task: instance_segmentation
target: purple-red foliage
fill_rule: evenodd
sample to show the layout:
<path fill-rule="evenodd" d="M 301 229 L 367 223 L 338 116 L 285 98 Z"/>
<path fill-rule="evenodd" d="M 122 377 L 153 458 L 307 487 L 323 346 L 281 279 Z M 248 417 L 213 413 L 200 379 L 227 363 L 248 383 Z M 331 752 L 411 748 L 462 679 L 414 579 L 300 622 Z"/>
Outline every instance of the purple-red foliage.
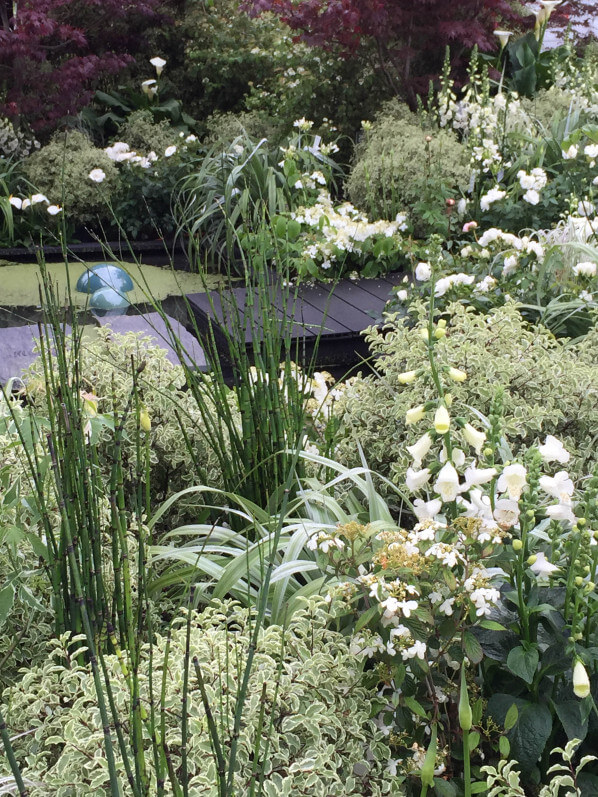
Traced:
<path fill-rule="evenodd" d="M 158 19 L 159 0 L 20 0 L 16 18 L 9 16 L 8 8 L 12 3 L 0 0 L 0 113 L 16 120 L 24 119 L 37 131 L 44 132 L 53 129 L 61 119 L 78 111 L 91 99 L 94 86 L 101 77 L 118 72 L 130 62 L 143 27 Z"/>
<path fill-rule="evenodd" d="M 492 51 L 498 43 L 492 33 L 499 21 L 503 23 L 519 18 L 507 0 L 244 0 L 244 8 L 252 14 L 273 11 L 308 44 L 325 47 L 338 44 L 346 56 L 354 54 L 359 46 L 367 40 L 374 44 L 384 73 L 395 89 L 400 90 L 413 100 L 416 91 L 425 90 L 431 69 L 441 63 L 447 45 L 457 60 L 476 44 L 483 51 Z"/>

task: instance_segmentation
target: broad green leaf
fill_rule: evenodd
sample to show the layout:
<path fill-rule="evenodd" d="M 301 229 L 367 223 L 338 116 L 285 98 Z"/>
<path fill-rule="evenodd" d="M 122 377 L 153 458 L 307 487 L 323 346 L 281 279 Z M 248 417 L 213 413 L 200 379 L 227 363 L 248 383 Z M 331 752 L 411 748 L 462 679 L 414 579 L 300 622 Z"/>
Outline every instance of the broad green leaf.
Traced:
<path fill-rule="evenodd" d="M 14 590 L 12 586 L 8 586 L 0 590 L 0 626 L 3 625 L 10 613 L 14 602 Z"/>
<path fill-rule="evenodd" d="M 507 658 L 507 668 L 514 674 L 529 684 L 533 682 L 537 669 L 539 661 L 539 653 L 537 647 L 531 647 L 526 650 L 521 645 L 511 650 Z"/>

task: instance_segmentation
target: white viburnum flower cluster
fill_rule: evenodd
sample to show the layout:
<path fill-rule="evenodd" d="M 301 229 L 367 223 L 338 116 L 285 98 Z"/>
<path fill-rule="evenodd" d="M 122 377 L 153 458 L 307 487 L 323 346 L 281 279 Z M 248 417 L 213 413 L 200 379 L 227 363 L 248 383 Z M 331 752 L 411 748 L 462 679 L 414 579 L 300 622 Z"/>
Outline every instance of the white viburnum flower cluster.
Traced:
<path fill-rule="evenodd" d="M 304 254 L 312 259 L 324 270 L 331 268 L 332 264 L 344 253 L 364 254 L 364 245 L 376 237 L 393 238 L 398 245 L 402 240 L 401 232 L 407 229 L 405 214 L 398 214 L 393 222 L 381 220 L 372 222 L 349 202 L 335 205 L 327 191 L 321 191 L 318 196 L 318 200 L 313 206 L 302 207 L 290 214 L 291 218 L 316 233 L 315 240 L 304 248 Z"/>

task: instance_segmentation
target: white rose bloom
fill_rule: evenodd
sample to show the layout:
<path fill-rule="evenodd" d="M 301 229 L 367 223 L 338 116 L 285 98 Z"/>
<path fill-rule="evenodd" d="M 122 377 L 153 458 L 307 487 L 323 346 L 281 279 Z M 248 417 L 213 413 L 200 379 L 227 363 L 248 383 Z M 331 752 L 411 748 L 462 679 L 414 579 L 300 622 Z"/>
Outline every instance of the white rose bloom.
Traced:
<path fill-rule="evenodd" d="M 518 259 L 516 255 L 510 255 L 504 259 L 504 264 L 502 272 L 503 276 L 507 276 L 511 273 L 517 269 L 518 263 Z"/>
<path fill-rule="evenodd" d="M 167 147 L 164 153 L 164 157 L 168 158 L 172 156 L 176 153 L 177 149 L 178 148 L 174 145 L 170 145 L 172 146 Z"/>
<path fill-rule="evenodd" d="M 505 467 L 497 483 L 497 490 L 502 493 L 507 492 L 510 499 L 518 501 L 521 495 L 523 488 L 527 482 L 527 472 L 525 467 L 518 463 L 514 463 Z"/>
<path fill-rule="evenodd" d="M 103 182 L 106 177 L 105 173 L 101 168 L 96 168 L 89 173 L 88 178 L 94 182 L 99 183 Z"/>
<path fill-rule="evenodd" d="M 480 206 L 483 211 L 487 211 L 493 203 L 502 200 L 506 195 L 506 191 L 502 190 L 497 187 L 491 189 L 488 193 L 481 197 L 480 202 Z"/>
<path fill-rule="evenodd" d="M 535 187 L 535 178 L 531 175 L 522 170 L 517 173 L 517 177 L 520 183 L 521 188 L 525 190 L 531 189 Z"/>
<path fill-rule="evenodd" d="M 572 145 L 566 150 L 562 150 L 562 155 L 563 159 L 567 160 L 576 158 L 578 154 L 578 148 L 576 145 Z"/>
<path fill-rule="evenodd" d="M 418 281 L 424 282 L 429 280 L 432 274 L 432 270 L 430 264 L 426 262 L 420 262 L 417 266 L 415 272 L 415 276 Z"/>
<path fill-rule="evenodd" d="M 534 206 L 538 204 L 540 200 L 540 196 L 537 190 L 533 189 L 526 190 L 526 192 L 523 196 L 523 200 L 530 204 Z"/>
<path fill-rule="evenodd" d="M 593 145 L 588 145 L 584 147 L 584 154 L 588 157 L 594 159 L 598 157 L 598 144 L 591 144 Z"/>
<path fill-rule="evenodd" d="M 573 273 L 577 276 L 581 276 L 592 277 L 596 276 L 597 270 L 597 263 L 590 261 L 586 261 L 576 264 L 573 268 Z"/>
<path fill-rule="evenodd" d="M 562 464 L 569 462 L 570 454 L 565 448 L 562 442 L 552 435 L 547 435 L 544 444 L 538 447 L 538 450 L 542 458 L 546 462 L 551 462 L 556 461 Z"/>

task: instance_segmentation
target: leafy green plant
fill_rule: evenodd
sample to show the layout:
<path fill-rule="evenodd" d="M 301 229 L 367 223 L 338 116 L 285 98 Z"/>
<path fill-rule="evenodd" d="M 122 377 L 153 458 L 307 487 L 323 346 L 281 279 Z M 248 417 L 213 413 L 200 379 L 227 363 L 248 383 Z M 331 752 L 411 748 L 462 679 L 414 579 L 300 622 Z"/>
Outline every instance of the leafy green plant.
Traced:
<path fill-rule="evenodd" d="M 278 147 L 271 147 L 267 140 L 253 141 L 245 134 L 237 137 L 223 149 L 218 143 L 205 152 L 198 170 L 184 179 L 176 203 L 175 214 L 178 220 L 179 231 L 190 237 L 190 252 L 201 251 L 209 262 L 221 267 L 226 259 L 235 258 L 236 233 L 242 227 L 252 230 L 259 229 L 264 221 L 271 222 L 276 215 L 292 209 L 306 195 L 314 195 L 316 190 L 309 191 L 303 184 L 304 172 L 312 172 L 316 169 L 324 169 L 326 183 L 336 166 L 325 153 L 326 149 L 308 133 L 311 123 L 299 119 L 299 133 L 291 137 L 283 151 L 283 161 Z"/>
<path fill-rule="evenodd" d="M 470 179 L 469 154 L 451 131 L 435 129 L 425 124 L 405 106 L 395 101 L 386 105 L 375 120 L 364 132 L 362 141 L 357 145 L 353 168 L 346 185 L 348 195 L 352 202 L 372 218 L 394 219 L 397 214 L 408 210 L 416 236 L 439 230 L 446 231 L 446 199 L 452 200 L 465 190 Z"/>
<path fill-rule="evenodd" d="M 184 787 L 192 794 L 196 789 L 207 795 L 234 794 L 365 794 L 401 793 L 395 778 L 385 771 L 388 749 L 370 717 L 376 694 L 360 684 L 360 672 L 344 638 L 328 629 L 328 617 L 321 601 L 306 602 L 285 627 L 274 625 L 259 631 L 243 724 L 234 738 L 234 715 L 242 676 L 254 635 L 255 614 L 230 601 L 216 603 L 199 614 L 190 610 L 178 615 L 168 636 L 159 635 L 152 646 L 143 645 L 139 672 L 141 705 L 152 713 L 152 688 L 160 703 L 161 723 L 172 769 L 180 777 L 185 766 L 189 775 Z M 107 771 L 102 728 L 97 714 L 95 693 L 88 666 L 77 663 L 65 638 L 53 642 L 47 662 L 31 671 L 21 685 L 3 695 L 11 711 L 8 718 L 10 733 L 32 729 L 14 742 L 15 757 L 23 766 L 23 774 L 32 784 L 30 797 L 45 793 L 62 794 L 73 787 L 81 796 L 102 789 L 112 794 Z M 207 728 L 212 722 L 221 734 L 223 756 L 236 741 L 240 751 L 230 788 L 223 792 L 217 788 L 217 758 Z M 122 659 L 115 655 L 104 657 L 104 667 L 110 678 L 113 698 L 121 717 L 132 709 L 124 668 L 128 656 L 124 652 Z M 151 751 L 149 731 L 139 740 L 147 762 L 149 794 L 165 794 Z M 182 736 L 180 712 L 182 693 L 185 697 L 188 737 Z M 211 715 L 207 713 L 201 696 L 204 691 L 210 698 Z M 185 662 L 193 658 L 189 679 L 185 681 Z M 79 652 L 86 640 L 78 638 Z"/>

